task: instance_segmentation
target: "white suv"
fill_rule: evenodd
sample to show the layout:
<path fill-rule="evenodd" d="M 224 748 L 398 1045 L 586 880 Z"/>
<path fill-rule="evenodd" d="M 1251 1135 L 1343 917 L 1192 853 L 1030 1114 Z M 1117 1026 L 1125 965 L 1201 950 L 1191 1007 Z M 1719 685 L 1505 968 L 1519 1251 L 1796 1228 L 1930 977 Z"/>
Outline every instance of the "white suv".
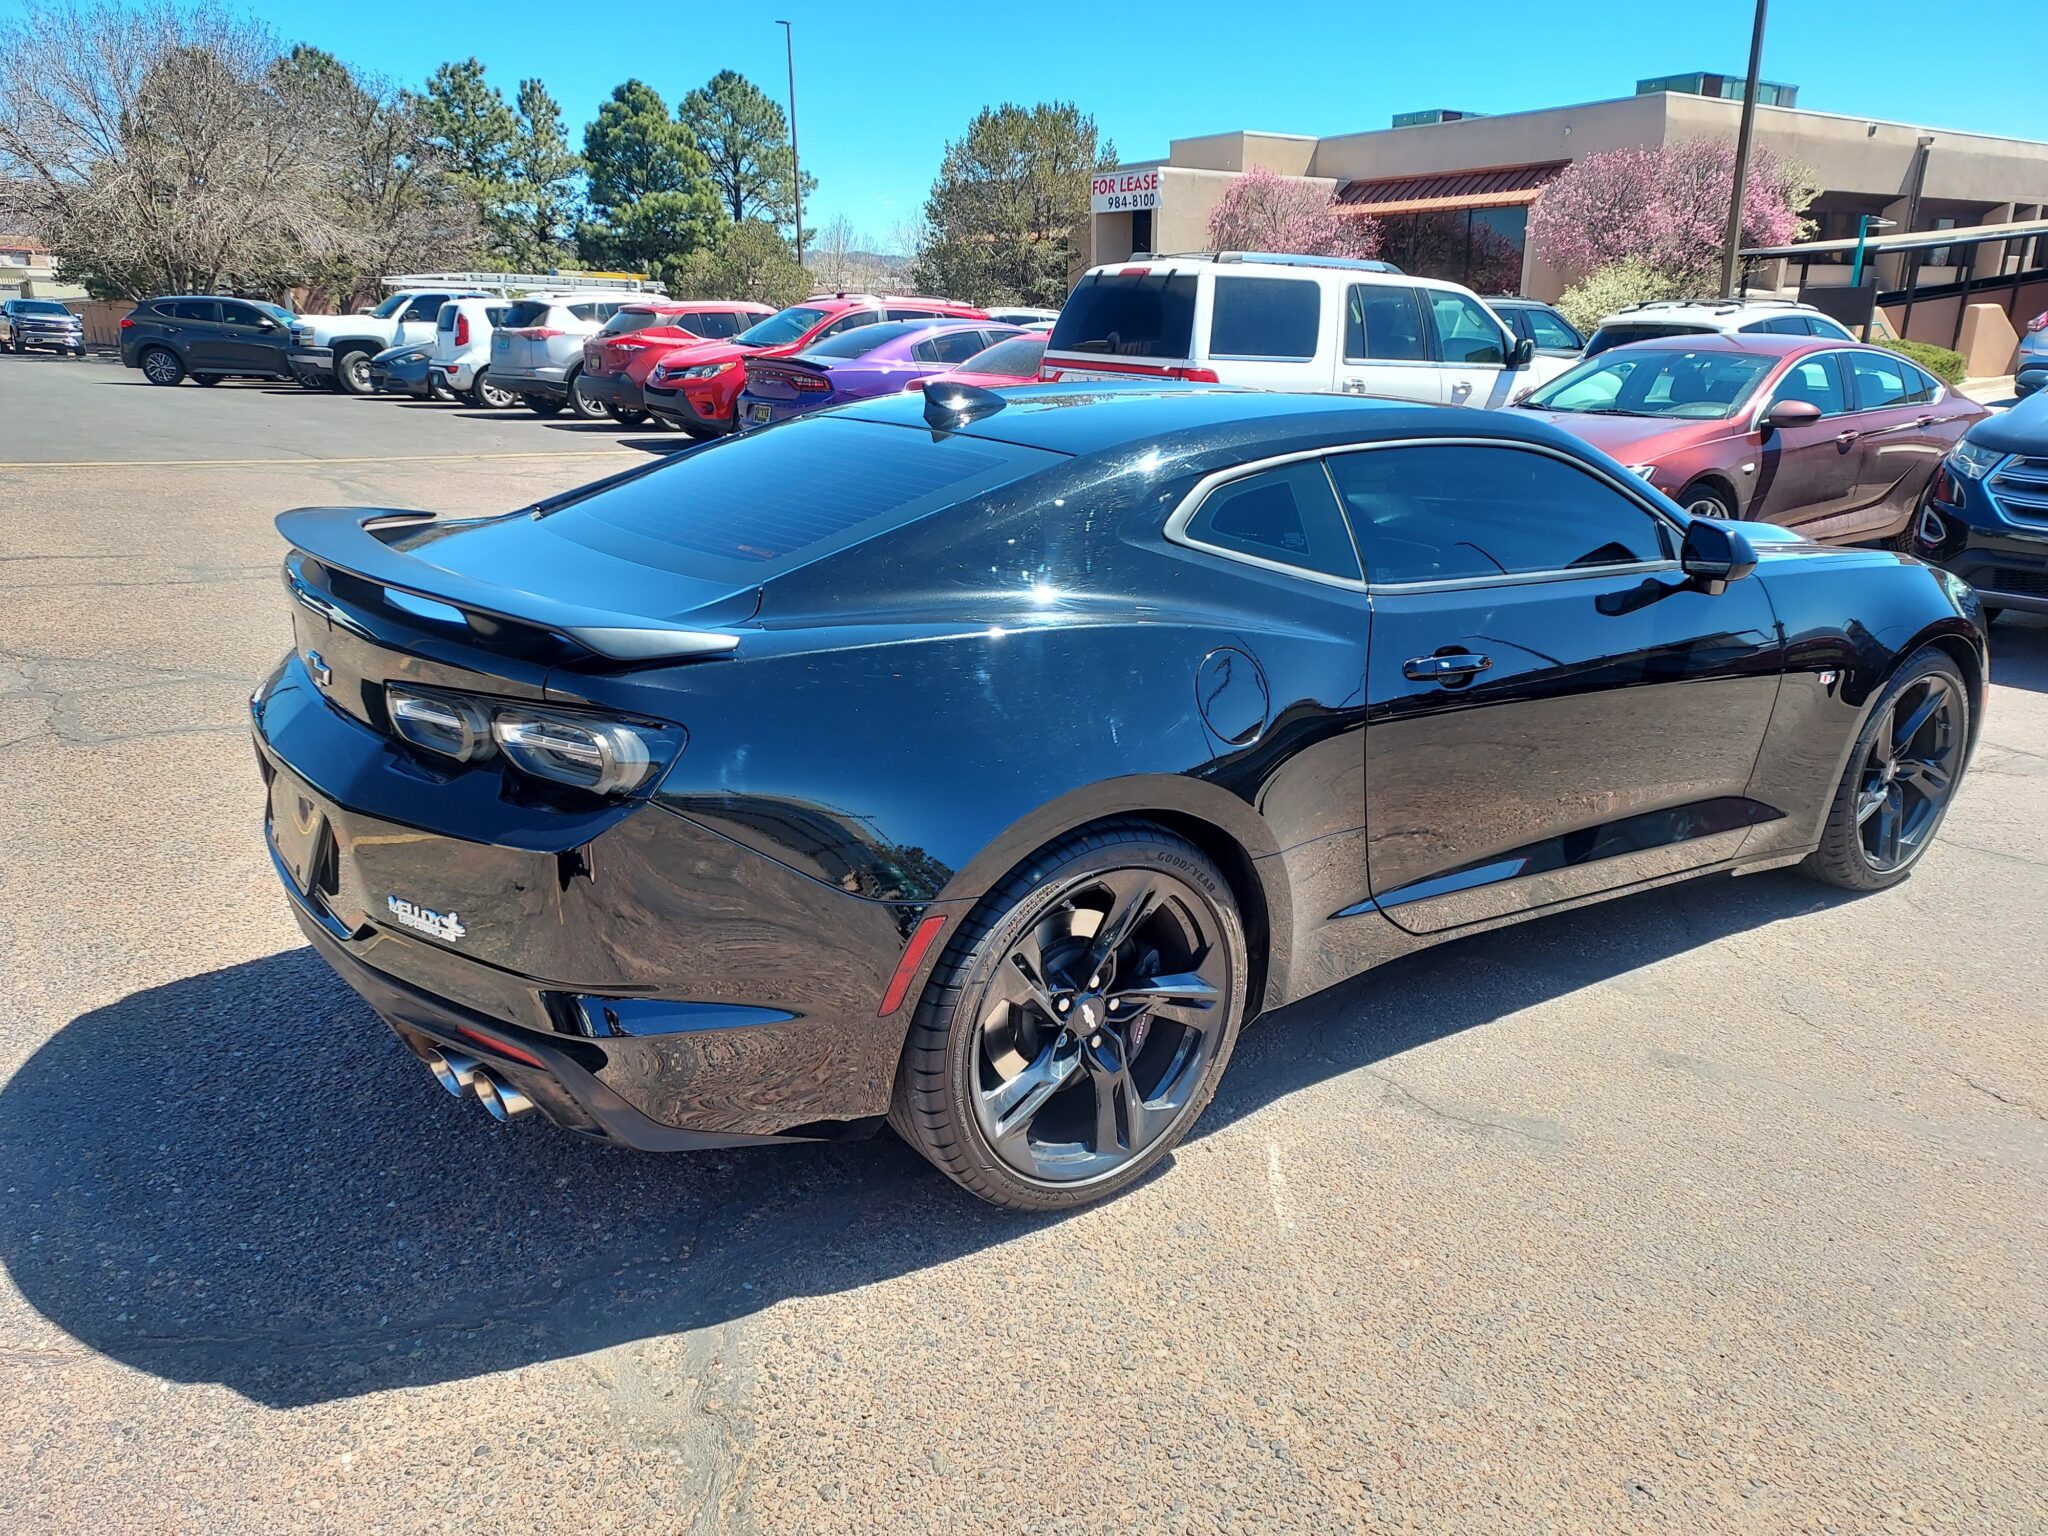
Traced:
<path fill-rule="evenodd" d="M 1226 252 L 1168 257 L 1141 257 L 1092 269 L 1082 277 L 1053 327 L 1040 373 L 1043 379 L 1175 378 L 1295 392 L 1333 392 L 1492 408 L 1566 370 L 1575 359 L 1540 356 L 1471 291 L 1453 283 L 1404 275 L 1388 263 L 1325 257 Z"/>
<path fill-rule="evenodd" d="M 428 365 L 450 391 L 477 405 L 495 410 L 511 406 L 519 397 L 491 382 L 488 376 L 493 332 L 512 306 L 512 299 L 480 296 L 450 300 L 439 311 Z"/>
<path fill-rule="evenodd" d="M 1811 305 L 1783 299 L 1727 299 L 1647 300 L 1604 318 L 1585 346 L 1584 356 L 1590 358 L 1612 347 L 1631 342 L 1692 334 L 1782 334 L 1850 341 L 1857 340 L 1843 324 Z"/>

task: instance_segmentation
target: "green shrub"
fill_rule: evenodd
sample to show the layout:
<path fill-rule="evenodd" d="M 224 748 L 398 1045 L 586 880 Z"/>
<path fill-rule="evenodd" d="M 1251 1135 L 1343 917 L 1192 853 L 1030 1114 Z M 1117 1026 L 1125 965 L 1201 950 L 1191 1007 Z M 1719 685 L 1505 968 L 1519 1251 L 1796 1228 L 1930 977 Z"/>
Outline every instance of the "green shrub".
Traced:
<path fill-rule="evenodd" d="M 1685 279 L 1633 258 L 1617 261 L 1592 272 L 1564 291 L 1555 305 L 1576 328 L 1589 336 L 1603 318 L 1635 303 L 1685 296 Z"/>
<path fill-rule="evenodd" d="M 1874 339 L 1875 344 L 1902 354 L 1947 384 L 1953 386 L 1961 383 L 1965 376 L 1965 359 L 1960 352 L 1933 344 L 1886 337 Z"/>

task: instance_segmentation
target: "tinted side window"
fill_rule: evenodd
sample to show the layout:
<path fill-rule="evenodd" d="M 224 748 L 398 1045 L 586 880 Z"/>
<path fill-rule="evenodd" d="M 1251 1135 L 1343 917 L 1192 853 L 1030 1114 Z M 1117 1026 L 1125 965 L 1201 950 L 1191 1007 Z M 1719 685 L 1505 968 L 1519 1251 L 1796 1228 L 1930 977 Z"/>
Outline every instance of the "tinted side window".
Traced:
<path fill-rule="evenodd" d="M 1428 361 L 1429 355 L 1414 289 L 1403 285 L 1392 284 L 1352 285 L 1347 298 L 1345 358 L 1347 362 L 1384 361 Z"/>
<path fill-rule="evenodd" d="M 936 318 L 938 313 L 928 308 L 914 307 L 890 307 L 885 312 L 885 318 L 889 320 L 902 320 Z"/>
<path fill-rule="evenodd" d="M 915 351 L 920 361 L 956 364 L 963 362 L 983 349 L 986 343 L 983 332 L 972 330 L 947 333 L 929 338 L 916 346 Z"/>
<path fill-rule="evenodd" d="M 1186 527 L 1185 536 L 1200 543 L 1322 574 L 1355 579 L 1360 575 L 1354 545 L 1333 500 L 1328 480 L 1318 462 L 1306 461 L 1231 481 L 1210 492 Z"/>
<path fill-rule="evenodd" d="M 167 312 L 174 318 L 185 321 L 216 322 L 219 318 L 219 305 L 214 300 L 178 300 L 167 307 Z"/>
<path fill-rule="evenodd" d="M 858 310 L 849 313 L 823 327 L 814 339 L 821 339 L 840 334 L 858 327 L 875 323 L 881 318 L 876 311 L 869 310 Z"/>
<path fill-rule="evenodd" d="M 580 320 L 587 321 L 595 321 L 602 318 L 599 312 L 602 306 L 595 303 L 586 302 L 568 305 L 568 313 Z"/>
<path fill-rule="evenodd" d="M 708 339 L 723 339 L 735 336 L 740 328 L 741 316 L 729 311 L 712 311 L 699 313 L 693 317 L 695 322 L 687 327 L 694 333 Z"/>
<path fill-rule="evenodd" d="M 1914 391 L 1906 376 L 1907 365 L 1902 359 L 1875 352 L 1858 351 L 1848 354 L 1851 371 L 1853 375 L 1857 410 L 1869 410 L 1885 408 L 1905 401 Z"/>
<path fill-rule="evenodd" d="M 1431 289 L 1425 291 L 1443 361 L 1454 364 L 1501 365 L 1505 360 L 1500 328 L 1482 306 L 1466 295 L 1450 291 Z"/>
<path fill-rule="evenodd" d="M 252 306 L 240 303 L 224 301 L 221 304 L 221 318 L 225 323 L 246 326 L 256 326 L 264 317 Z"/>
<path fill-rule="evenodd" d="M 1547 310 L 1521 310 L 1518 315 L 1528 329 L 1524 332 L 1539 348 L 1569 350 L 1578 350 L 1584 345 L 1583 340 L 1573 328 L 1559 316 Z"/>
<path fill-rule="evenodd" d="M 1380 449 L 1332 456 L 1329 465 L 1374 583 L 1470 579 L 1566 570 L 1589 570 L 1670 558 L 1662 522 L 1592 474 L 1549 455 L 1511 448 L 1448 444 Z"/>
<path fill-rule="evenodd" d="M 1806 401 L 1817 405 L 1825 416 L 1840 415 L 1849 409 L 1846 389 L 1840 368 L 1838 354 L 1823 353 L 1793 362 L 1772 396 L 1772 404 L 1787 400 Z"/>
<path fill-rule="evenodd" d="M 436 321 L 441 305 L 447 302 L 447 296 L 442 294 L 431 294 L 416 298 L 406 309 L 403 318 L 406 322 Z"/>
<path fill-rule="evenodd" d="M 1220 277 L 1215 278 L 1209 353 L 1210 357 L 1310 359 L 1318 352 L 1321 286 L 1315 280 Z"/>
<path fill-rule="evenodd" d="M 1906 361 L 1903 365 L 1909 392 L 1901 402 L 1917 404 L 1932 402 L 1936 397 L 1940 388 L 1939 381 L 1916 365 Z"/>

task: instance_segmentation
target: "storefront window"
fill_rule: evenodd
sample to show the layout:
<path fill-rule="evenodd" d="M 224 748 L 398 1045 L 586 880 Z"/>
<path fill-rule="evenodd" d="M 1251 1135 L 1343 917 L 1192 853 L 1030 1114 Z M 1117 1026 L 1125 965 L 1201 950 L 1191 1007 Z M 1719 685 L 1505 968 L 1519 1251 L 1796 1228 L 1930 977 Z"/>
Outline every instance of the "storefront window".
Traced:
<path fill-rule="evenodd" d="M 1519 292 L 1526 239 L 1527 208 L 1517 206 L 1378 216 L 1383 232 L 1382 255 L 1410 274 L 1458 282 L 1482 294 L 1513 294 Z"/>

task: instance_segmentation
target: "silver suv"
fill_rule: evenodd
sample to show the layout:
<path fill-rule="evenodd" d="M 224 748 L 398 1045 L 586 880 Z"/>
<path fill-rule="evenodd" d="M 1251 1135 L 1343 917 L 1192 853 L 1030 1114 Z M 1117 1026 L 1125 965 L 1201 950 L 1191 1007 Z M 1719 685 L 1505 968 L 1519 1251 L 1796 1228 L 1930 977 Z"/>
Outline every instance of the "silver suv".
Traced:
<path fill-rule="evenodd" d="M 1846 327 L 1814 306 L 1787 299 L 1714 299 L 1653 300 L 1630 306 L 1603 319 L 1585 347 L 1584 356 L 1588 359 L 1614 346 L 1632 342 L 1693 334 L 1776 334 L 1819 337 L 1844 341 L 1857 340 Z"/>
<path fill-rule="evenodd" d="M 622 292 L 615 294 L 572 294 L 528 297 L 511 305 L 492 333 L 488 373 L 496 388 L 520 396 L 530 408 L 543 415 L 558 414 L 566 404 L 578 418 L 593 419 L 604 415 L 603 403 L 582 391 L 583 344 L 625 306 L 646 302 L 647 294 Z"/>

